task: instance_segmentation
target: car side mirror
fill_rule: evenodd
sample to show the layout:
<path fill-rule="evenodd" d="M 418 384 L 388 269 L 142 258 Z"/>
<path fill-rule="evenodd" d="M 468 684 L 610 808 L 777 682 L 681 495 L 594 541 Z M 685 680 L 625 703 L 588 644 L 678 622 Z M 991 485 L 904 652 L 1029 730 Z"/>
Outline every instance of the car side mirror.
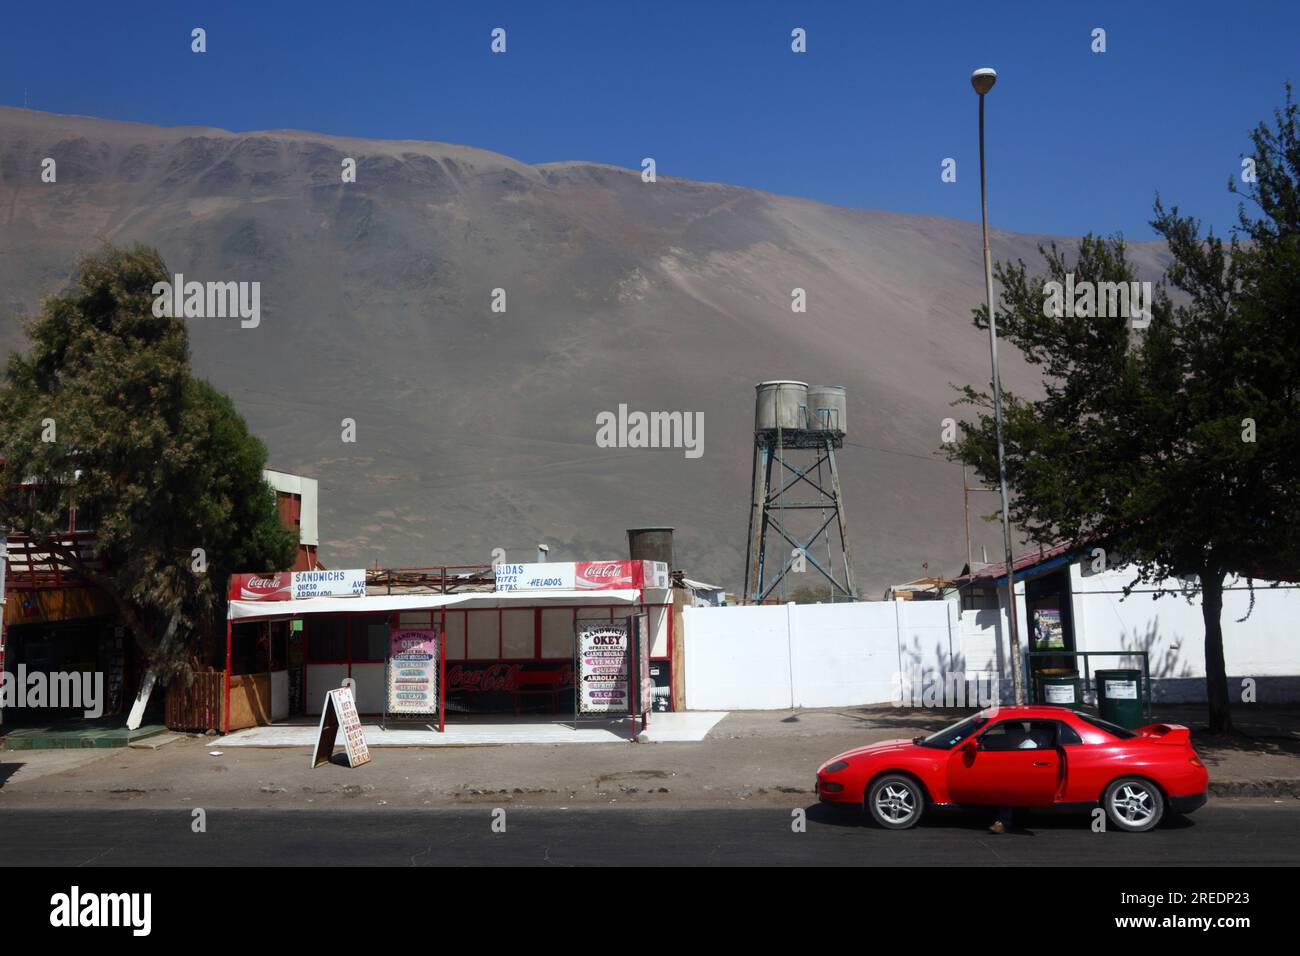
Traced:
<path fill-rule="evenodd" d="M 972 755 L 978 751 L 978 744 L 974 741 L 966 741 L 961 748 L 962 752 L 972 754 Z"/>

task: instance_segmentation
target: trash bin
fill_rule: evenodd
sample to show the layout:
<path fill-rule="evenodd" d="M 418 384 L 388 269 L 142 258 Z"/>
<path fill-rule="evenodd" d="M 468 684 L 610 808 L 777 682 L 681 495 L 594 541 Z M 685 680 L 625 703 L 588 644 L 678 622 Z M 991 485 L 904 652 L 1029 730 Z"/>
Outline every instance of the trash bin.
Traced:
<path fill-rule="evenodd" d="M 1131 669 L 1097 670 L 1096 675 L 1097 701 L 1100 717 L 1120 726 L 1132 729 L 1143 725 L 1141 671 Z"/>
<path fill-rule="evenodd" d="M 1077 671 L 1067 671 L 1060 673 L 1050 673 L 1042 671 L 1037 674 L 1037 698 L 1039 703 L 1043 704 L 1070 707 L 1077 707 L 1083 704 L 1080 679 Z"/>

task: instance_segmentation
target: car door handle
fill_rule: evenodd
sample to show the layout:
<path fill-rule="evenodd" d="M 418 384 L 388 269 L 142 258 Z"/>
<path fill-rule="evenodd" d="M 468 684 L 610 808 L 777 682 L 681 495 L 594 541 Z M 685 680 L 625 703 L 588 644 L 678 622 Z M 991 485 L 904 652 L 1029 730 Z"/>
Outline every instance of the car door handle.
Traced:
<path fill-rule="evenodd" d="M 1033 764 L 1034 767 L 1047 767 L 1051 766 L 1051 763 L 1047 761 L 1035 761 Z"/>

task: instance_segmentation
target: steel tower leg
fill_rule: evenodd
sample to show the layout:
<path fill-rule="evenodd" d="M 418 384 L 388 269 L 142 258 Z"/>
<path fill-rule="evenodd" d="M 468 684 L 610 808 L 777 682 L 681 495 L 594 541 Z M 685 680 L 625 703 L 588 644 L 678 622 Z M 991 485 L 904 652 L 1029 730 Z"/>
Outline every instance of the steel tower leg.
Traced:
<path fill-rule="evenodd" d="M 826 446 L 832 483 L 839 532 L 842 545 L 846 590 L 851 599 L 857 599 L 854 583 L 851 554 L 846 528 L 847 522 L 832 440 L 827 439 Z"/>
<path fill-rule="evenodd" d="M 744 587 L 741 593 L 743 600 L 748 600 L 750 593 L 750 583 L 755 578 L 753 565 L 756 557 L 756 550 L 754 546 L 754 539 L 756 510 L 759 506 L 758 493 L 758 461 L 759 447 L 756 442 L 753 449 L 751 465 L 751 504 L 748 523 L 746 543 L 747 547 L 744 572 Z"/>
<path fill-rule="evenodd" d="M 754 460 L 755 464 L 753 497 L 752 501 L 749 550 L 746 577 L 746 598 L 756 601 L 762 590 L 762 583 L 765 543 L 768 520 L 767 508 L 772 466 L 771 451 L 766 445 L 756 445 Z"/>

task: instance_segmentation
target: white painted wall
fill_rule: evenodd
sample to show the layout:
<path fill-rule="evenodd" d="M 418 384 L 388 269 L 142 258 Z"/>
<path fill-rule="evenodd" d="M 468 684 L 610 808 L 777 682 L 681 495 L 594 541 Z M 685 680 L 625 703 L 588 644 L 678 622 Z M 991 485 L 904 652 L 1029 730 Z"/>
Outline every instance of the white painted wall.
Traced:
<path fill-rule="evenodd" d="M 271 720 L 276 721 L 286 719 L 289 715 L 288 673 L 284 670 L 270 672 L 271 700 Z"/>
<path fill-rule="evenodd" d="M 1199 592 L 1193 590 L 1153 598 L 1157 585 L 1140 585 L 1125 599 L 1122 589 L 1137 577 L 1130 566 L 1093 573 L 1089 559 L 1069 566 L 1071 601 L 1077 650 L 1100 651 L 1120 650 L 1149 651 L 1153 697 L 1156 701 L 1204 701 L 1204 629 Z M 1251 595 L 1245 579 L 1230 578 L 1226 584 L 1222 619 L 1226 666 L 1232 692 L 1240 692 L 1243 677 L 1256 680 L 1257 701 L 1284 703 L 1300 702 L 1300 643 L 1295 640 L 1296 624 L 1300 619 L 1300 588 L 1290 584 L 1271 589 L 1268 582 L 1255 582 L 1255 608 L 1247 619 Z M 1003 676 L 1004 695 L 1011 691 L 1007 660 L 1005 599 L 997 611 L 961 611 L 960 648 L 967 671 L 990 670 Z M 1090 658 L 1089 669 L 1140 666 L 1136 657 Z M 1021 648 L 1027 647 L 1029 623 L 1025 610 L 1023 584 L 1017 585 Z M 1165 584 L 1177 588 L 1180 582 L 1170 581 Z"/>
<path fill-rule="evenodd" d="M 1077 649 L 1084 650 L 1148 650 L 1156 699 L 1201 700 L 1204 696 L 1202 680 L 1205 676 L 1204 633 L 1200 593 L 1194 590 L 1153 599 L 1156 585 L 1140 585 L 1125 599 L 1122 589 L 1136 577 L 1129 567 L 1093 573 L 1088 563 L 1072 565 L 1070 574 Z M 1281 682 L 1272 679 L 1300 677 L 1300 644 L 1295 637 L 1300 616 L 1300 589 L 1293 584 L 1270 588 L 1268 582 L 1254 582 L 1255 605 L 1248 618 L 1250 595 L 1247 579 L 1229 578 L 1225 585 L 1222 621 L 1225 661 L 1231 689 L 1240 687 L 1242 678 L 1255 678 L 1261 688 L 1267 683 L 1273 693 L 1261 693 L 1259 700 L 1297 700 L 1300 695 L 1283 692 L 1287 684 L 1297 691 L 1297 681 Z M 1100 666 L 1134 666 L 1136 661 L 1102 659 Z M 1178 581 L 1167 581 L 1166 586 L 1178 587 Z"/>
<path fill-rule="evenodd" d="M 305 711 L 308 715 L 319 715 L 323 709 L 325 697 L 329 691 L 340 686 L 348 674 L 348 666 L 344 664 L 306 664 L 305 685 L 306 704 Z"/>
<path fill-rule="evenodd" d="M 297 494 L 301 496 L 301 503 L 299 523 L 299 540 L 302 545 L 319 546 L 318 527 L 318 481 L 314 479 L 269 469 L 265 469 L 263 473 L 264 478 L 275 490 L 289 494 Z"/>
<path fill-rule="evenodd" d="M 899 691 L 899 674 L 915 688 L 939 674 L 995 675 L 994 693 L 1007 703 L 1012 698 L 1005 604 L 997 610 L 959 611 L 956 601 L 913 602 L 897 601 L 842 604 L 685 608 L 683 617 L 687 706 L 694 710 L 767 709 L 849 706 L 894 702 Z M 1088 565 L 1070 567 L 1071 598 L 1077 650 L 1148 650 L 1156 701 L 1204 701 L 1204 636 L 1199 594 L 1170 594 L 1153 601 L 1154 586 L 1142 586 L 1124 600 L 1123 587 L 1134 579 L 1130 568 L 1092 574 Z M 1254 611 L 1243 621 L 1251 600 L 1246 580 L 1228 579 L 1222 618 L 1227 669 L 1233 695 L 1241 694 L 1243 678 L 1253 678 L 1258 702 L 1293 703 L 1300 701 L 1300 588 L 1289 584 L 1275 589 L 1257 581 Z M 1023 582 L 1017 586 L 1021 648 L 1029 646 Z M 1090 669 L 1138 666 L 1137 658 L 1091 658 Z"/>
<path fill-rule="evenodd" d="M 892 702 L 899 691 L 899 674 L 914 676 L 951 670 L 960 636 L 956 606 L 949 602 L 899 602 L 721 607 L 689 607 L 684 609 L 686 699 L 689 709 L 777 709 L 844 706 Z"/>
<path fill-rule="evenodd" d="M 704 710 L 761 709 L 782 709 L 793 707 L 788 606 L 737 606 L 716 608 L 687 607 L 683 609 L 686 696 L 688 709 Z"/>

